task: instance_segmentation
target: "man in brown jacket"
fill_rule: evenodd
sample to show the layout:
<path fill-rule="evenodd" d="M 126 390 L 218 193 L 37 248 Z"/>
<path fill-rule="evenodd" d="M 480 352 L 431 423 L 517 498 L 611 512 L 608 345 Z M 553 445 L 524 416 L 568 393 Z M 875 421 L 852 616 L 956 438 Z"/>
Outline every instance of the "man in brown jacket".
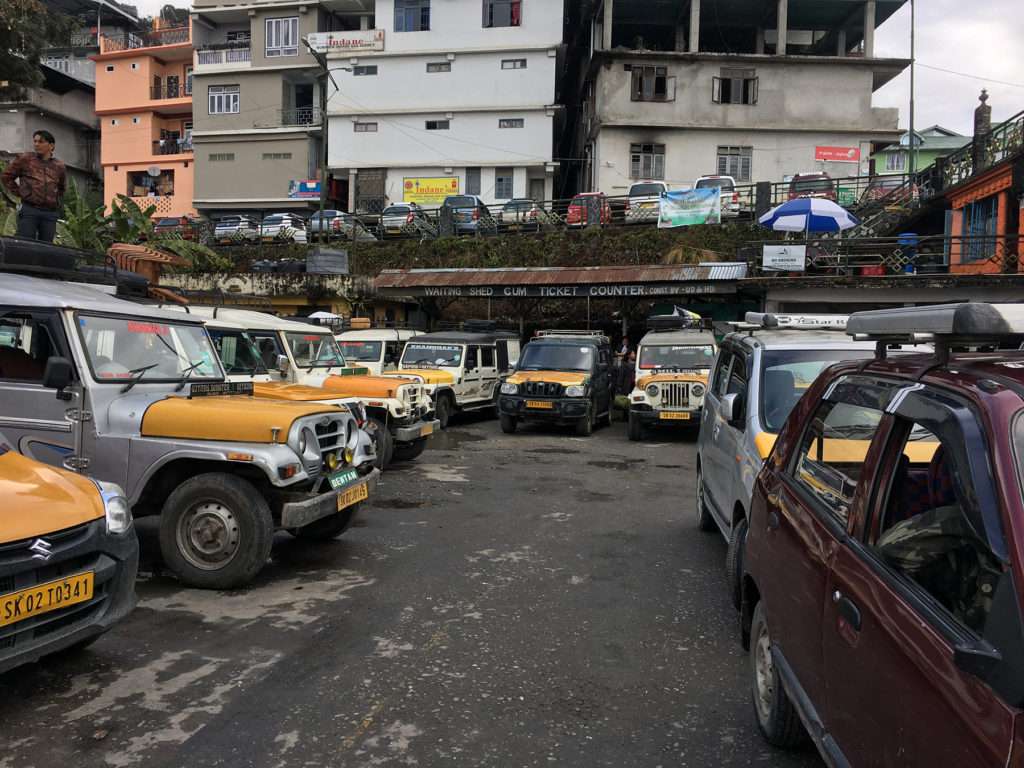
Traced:
<path fill-rule="evenodd" d="M 33 151 L 20 155 L 6 167 L 0 179 L 5 186 L 22 200 L 18 216 L 17 236 L 48 241 L 53 240 L 59 215 L 59 204 L 66 191 L 66 170 L 64 165 L 53 157 L 55 141 L 50 131 L 40 130 L 33 133 Z"/>

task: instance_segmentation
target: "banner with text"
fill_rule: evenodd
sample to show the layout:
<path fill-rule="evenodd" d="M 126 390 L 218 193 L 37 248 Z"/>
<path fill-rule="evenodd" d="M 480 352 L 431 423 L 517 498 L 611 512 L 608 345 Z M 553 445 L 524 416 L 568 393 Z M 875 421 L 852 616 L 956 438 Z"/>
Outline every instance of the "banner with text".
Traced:
<path fill-rule="evenodd" d="M 720 223 L 721 217 L 721 200 L 719 187 L 714 188 L 673 191 L 664 192 L 660 198 L 660 210 L 658 228 L 666 228 L 699 224 Z"/>
<path fill-rule="evenodd" d="M 310 33 L 307 37 L 307 42 L 312 49 L 319 52 L 342 52 L 346 53 L 384 50 L 384 29 L 369 29 L 367 30 L 354 30 Z"/>
<path fill-rule="evenodd" d="M 442 204 L 446 196 L 459 194 L 459 177 L 438 177 L 436 178 L 405 178 L 403 185 L 403 202 L 409 203 L 414 202 L 420 204 Z"/>
<path fill-rule="evenodd" d="M 320 198 L 320 180 L 293 180 L 289 181 L 288 198 Z"/>
<path fill-rule="evenodd" d="M 806 245 L 763 245 L 762 266 L 764 270 L 793 272 L 798 271 L 804 271 L 806 260 Z"/>
<path fill-rule="evenodd" d="M 822 161 L 845 162 L 859 162 L 860 158 L 860 152 L 859 148 L 854 148 L 823 146 L 815 146 L 815 160 Z"/>

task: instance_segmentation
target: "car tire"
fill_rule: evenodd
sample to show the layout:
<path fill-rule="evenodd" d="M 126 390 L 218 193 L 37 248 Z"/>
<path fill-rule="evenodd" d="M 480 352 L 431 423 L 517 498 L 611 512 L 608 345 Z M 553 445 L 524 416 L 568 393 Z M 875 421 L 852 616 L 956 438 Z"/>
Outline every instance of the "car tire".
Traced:
<path fill-rule="evenodd" d="M 516 417 L 505 414 L 500 414 L 500 423 L 502 431 L 507 434 L 511 434 L 515 432 L 517 427 L 518 421 Z"/>
<path fill-rule="evenodd" d="M 739 609 L 741 604 L 742 596 L 742 581 L 745 570 L 745 557 L 746 537 L 748 529 L 748 521 L 744 516 L 734 524 L 727 547 L 726 572 L 727 582 L 730 600 L 734 608 Z"/>
<path fill-rule="evenodd" d="M 587 409 L 585 415 L 576 419 L 575 426 L 576 435 L 582 437 L 591 436 L 595 421 L 595 407 L 593 403 L 588 403 Z"/>
<path fill-rule="evenodd" d="M 395 446 L 392 455 L 392 461 L 409 461 L 414 459 L 423 453 L 427 446 L 428 438 L 424 437 L 410 443 L 400 446 Z"/>
<path fill-rule="evenodd" d="M 630 410 L 628 413 L 628 437 L 630 441 L 640 441 L 642 438 L 642 423 L 640 418 L 636 415 L 634 411 Z"/>
<path fill-rule="evenodd" d="M 705 497 L 705 493 L 702 470 L 698 463 L 696 483 L 696 497 L 697 525 L 698 529 L 705 532 L 714 530 L 716 526 L 714 519 L 710 513 Z"/>
<path fill-rule="evenodd" d="M 288 533 L 298 539 L 308 541 L 327 541 L 332 540 L 349 528 L 363 503 L 360 501 L 335 513 L 298 528 L 288 529 Z"/>
<path fill-rule="evenodd" d="M 771 642 L 763 600 L 757 604 L 752 617 L 749 661 L 750 665 L 752 702 L 758 727 L 767 743 L 780 747 L 793 747 L 802 743 L 807 736 L 797 712 L 785 691 L 771 655 Z"/>
<path fill-rule="evenodd" d="M 159 530 L 160 549 L 166 564 L 188 586 L 209 589 L 228 589 L 242 585 L 252 579 L 265 564 L 270 552 L 274 529 L 273 519 L 267 502 L 251 482 L 227 473 L 207 473 L 190 478 L 177 487 L 167 498 L 162 509 Z"/>
<path fill-rule="evenodd" d="M 442 394 L 438 396 L 435 408 L 435 417 L 440 422 L 439 429 L 446 429 L 449 423 L 452 412 L 452 402 L 450 398 L 447 394 Z"/>
<path fill-rule="evenodd" d="M 375 426 L 374 436 L 376 447 L 376 453 L 374 466 L 382 471 L 392 460 L 394 449 L 394 439 L 383 422 L 374 417 L 369 417 L 368 421 Z"/>
<path fill-rule="evenodd" d="M 600 418 L 599 422 L 602 426 L 609 427 L 611 424 L 612 410 L 614 406 L 614 399 L 613 397 L 609 399 L 607 406 L 607 410 Z"/>

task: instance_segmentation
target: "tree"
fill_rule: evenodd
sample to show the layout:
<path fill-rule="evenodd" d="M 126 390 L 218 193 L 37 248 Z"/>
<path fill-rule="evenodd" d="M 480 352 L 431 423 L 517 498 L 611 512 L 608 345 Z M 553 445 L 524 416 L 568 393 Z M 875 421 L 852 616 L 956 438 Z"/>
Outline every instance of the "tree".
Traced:
<path fill-rule="evenodd" d="M 73 19 L 65 14 L 51 14 L 40 0 L 0 0 L 0 59 L 0 102 L 17 102 L 25 100 L 28 88 L 41 86 L 45 81 L 39 64 L 42 54 L 54 42 L 66 42 L 75 23 Z"/>

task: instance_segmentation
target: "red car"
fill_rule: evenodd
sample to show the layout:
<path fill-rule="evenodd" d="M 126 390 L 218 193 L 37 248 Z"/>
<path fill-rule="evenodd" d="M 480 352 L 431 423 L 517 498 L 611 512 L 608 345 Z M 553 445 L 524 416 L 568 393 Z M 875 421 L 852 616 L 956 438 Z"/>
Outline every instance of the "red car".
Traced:
<path fill-rule="evenodd" d="M 599 215 L 601 224 L 610 224 L 612 215 L 611 207 L 604 193 L 598 192 L 578 193 L 570 202 L 567 213 L 566 224 L 571 227 L 579 227 L 585 224 L 593 224 Z"/>
<path fill-rule="evenodd" d="M 191 217 L 181 216 L 172 216 L 160 219 L 154 227 L 153 231 L 155 236 L 179 236 L 183 239 L 193 241 L 198 240 L 199 221 Z"/>
<path fill-rule="evenodd" d="M 767 741 L 790 746 L 810 736 L 829 766 L 1024 766 L 1024 462 L 1024 351 L 960 351 L 1016 343 L 1024 330 L 1022 305 L 965 304 L 855 312 L 845 328 L 848 335 L 890 342 L 932 338 L 935 353 L 837 364 L 822 372 L 790 413 L 755 483 L 745 544 L 740 633 L 749 654 L 755 720 Z"/>
<path fill-rule="evenodd" d="M 789 200 L 805 197 L 825 198 L 833 201 L 837 199 L 836 187 L 834 181 L 826 172 L 810 172 L 795 174 L 790 182 L 788 193 Z"/>
<path fill-rule="evenodd" d="M 872 179 L 866 191 L 866 197 L 868 201 L 889 202 L 910 202 L 919 198 L 919 191 L 917 185 L 911 182 L 908 177 L 899 174 L 878 176 Z"/>

